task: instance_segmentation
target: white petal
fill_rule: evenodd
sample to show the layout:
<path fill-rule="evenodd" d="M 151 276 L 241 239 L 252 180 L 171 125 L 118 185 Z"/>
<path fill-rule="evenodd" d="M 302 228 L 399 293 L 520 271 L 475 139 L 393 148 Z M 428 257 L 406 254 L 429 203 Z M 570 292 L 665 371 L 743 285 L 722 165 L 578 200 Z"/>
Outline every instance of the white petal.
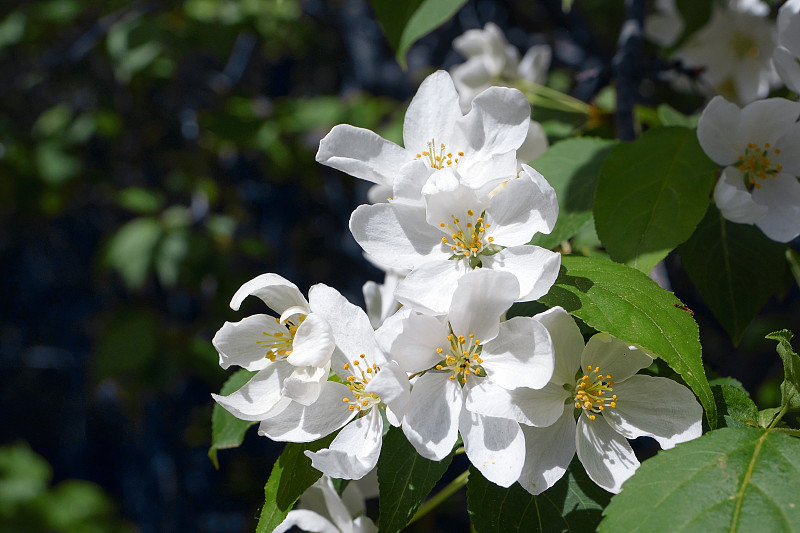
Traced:
<path fill-rule="evenodd" d="M 365 388 L 365 392 L 377 394 L 383 403 L 387 405 L 392 412 L 397 418 L 402 419 L 407 409 L 410 399 L 409 384 L 407 374 L 394 362 L 390 362 L 382 365 L 379 371 L 370 381 Z"/>
<path fill-rule="evenodd" d="M 550 46 L 546 45 L 536 45 L 530 47 L 520 62 L 518 69 L 519 76 L 528 81 L 539 84 L 545 83 L 552 56 L 552 52 Z"/>
<path fill-rule="evenodd" d="M 538 314 L 533 317 L 544 325 L 549 332 L 555 353 L 554 369 L 552 381 L 556 385 L 575 384 L 575 375 L 580 367 L 580 358 L 585 346 L 582 334 L 574 319 L 561 307 L 554 307 L 546 311 Z"/>
<path fill-rule="evenodd" d="M 359 307 L 352 304 L 336 290 L 323 284 L 317 284 L 310 289 L 309 294 L 314 312 L 319 314 L 330 326 L 336 345 L 350 362 L 364 353 L 369 364 L 375 363 L 379 364 L 385 360 L 385 356 L 378 346 L 375 337 L 374 330 L 365 312 Z M 340 369 L 333 368 L 338 373 Z"/>
<path fill-rule="evenodd" d="M 230 305 L 233 310 L 238 310 L 243 300 L 250 295 L 256 296 L 263 300 L 271 309 L 280 314 L 290 307 L 299 306 L 308 309 L 308 303 L 295 284 L 276 274 L 268 273 L 256 277 L 242 285 L 232 298 Z"/>
<path fill-rule="evenodd" d="M 485 160 L 495 154 L 499 154 L 518 149 L 522 144 L 527 134 L 530 117 L 530 103 L 519 90 L 503 87 L 490 87 L 475 97 L 472 102 L 472 109 L 458 125 L 470 144 L 470 151 L 463 162 L 467 167 L 470 160 Z"/>
<path fill-rule="evenodd" d="M 352 213 L 349 225 L 354 238 L 364 250 L 382 264 L 397 268 L 411 269 L 424 262 L 439 257 L 445 258 L 449 257 L 441 251 L 441 231 L 431 226 L 426 222 L 424 208 L 393 203 L 388 204 L 361 205 Z"/>
<path fill-rule="evenodd" d="M 595 375 L 595 369 L 599 368 L 600 373 L 612 376 L 611 380 L 618 383 L 632 376 L 652 363 L 654 359 L 638 348 L 629 345 L 617 339 L 606 333 L 598 333 L 591 338 L 586 345 L 581 358 L 581 365 L 584 371 L 589 371 L 588 366 L 592 365 L 591 374 Z"/>
<path fill-rule="evenodd" d="M 321 367 L 329 362 L 335 346 L 334 337 L 331 328 L 325 319 L 318 314 L 313 312 L 308 314 L 297 330 L 293 342 L 292 352 L 286 360 L 291 364 L 297 366 L 312 366 Z"/>
<path fill-rule="evenodd" d="M 371 519 L 365 516 L 359 516 L 353 520 L 353 528 L 352 533 L 378 533 L 378 528 Z"/>
<path fill-rule="evenodd" d="M 256 314 L 234 323 L 226 322 L 213 338 L 212 343 L 218 352 L 220 359 L 219 364 L 225 370 L 232 365 L 236 365 L 251 371 L 261 370 L 272 362 L 266 358 L 269 349 L 263 344 L 258 343 L 269 339 L 268 335 L 280 334 L 288 337 L 289 333 L 285 327 L 278 325 L 274 318 L 267 315 Z"/>
<path fill-rule="evenodd" d="M 283 533 L 290 530 L 292 527 L 296 527 L 304 531 L 316 533 L 340 533 L 340 530 L 329 521 L 320 515 L 312 511 L 300 509 L 289 511 L 286 517 L 273 531 L 273 533 Z"/>
<path fill-rule="evenodd" d="M 604 409 L 603 416 L 611 427 L 624 436 L 631 439 L 643 436 L 654 437 L 663 449 L 669 449 L 680 443 L 699 437 L 702 432 L 702 408 L 691 391 L 686 387 L 666 378 L 637 375 L 613 386 L 613 393 L 617 395 L 616 407 Z"/>
<path fill-rule="evenodd" d="M 533 245 L 524 245 L 507 248 L 493 255 L 481 257 L 482 266 L 486 269 L 510 273 L 516 278 L 520 288 L 516 301 L 529 301 L 537 299 L 547 294 L 557 278 L 560 267 L 561 254 Z"/>
<path fill-rule="evenodd" d="M 732 165 L 724 169 L 715 187 L 713 195 L 716 204 L 725 219 L 738 223 L 752 224 L 766 214 L 767 208 L 755 202 L 751 194 L 745 187 L 743 173 Z"/>
<path fill-rule="evenodd" d="M 469 272 L 460 278 L 450 308 L 449 321 L 453 331 L 456 335 L 468 336 L 472 334 L 476 340 L 486 343 L 498 335 L 500 317 L 511 305 L 518 294 L 519 286 L 515 278 L 507 273 L 483 268 Z"/>
<path fill-rule="evenodd" d="M 517 160 L 524 163 L 529 163 L 544 153 L 548 149 L 549 145 L 546 133 L 540 123 L 530 119 L 528 133 L 522 145 L 517 152 Z"/>
<path fill-rule="evenodd" d="M 459 279 L 472 270 L 465 260 L 438 260 L 425 263 L 413 270 L 399 283 L 395 292 L 395 298 L 402 304 L 413 308 L 424 313 L 441 315 L 446 313 L 450 307 Z"/>
<path fill-rule="evenodd" d="M 391 186 L 397 170 L 410 159 L 408 152 L 404 149 L 391 142 L 384 139 L 370 130 L 359 128 L 345 124 L 336 125 L 321 141 L 316 157 L 316 161 L 330 167 L 340 170 L 358 178 L 378 184 Z"/>
<path fill-rule="evenodd" d="M 707 105 L 698 122 L 697 135 L 701 146 L 705 152 L 712 160 L 721 165 L 729 165 L 735 162 L 742 153 L 747 143 L 742 145 L 738 135 L 741 111 L 737 106 L 720 96 L 716 96 Z"/>
<path fill-rule="evenodd" d="M 487 236 L 491 236 L 495 244 L 507 247 L 527 244 L 537 232 L 549 233 L 552 229 L 558 214 L 557 202 L 553 189 L 547 184 L 544 192 L 540 183 L 535 182 L 529 174 L 521 173 L 519 178 L 510 180 L 505 185 L 491 200 L 486 210 Z"/>
<path fill-rule="evenodd" d="M 496 385 L 487 379 L 475 378 L 469 378 L 465 387 L 466 394 L 465 405 L 466 409 L 482 415 L 515 420 L 521 424 L 545 427 L 555 422 L 563 412 L 565 403 L 570 396 L 562 387 L 551 383 L 539 390 L 523 388 L 508 390 Z"/>
<path fill-rule="evenodd" d="M 283 381 L 293 372 L 294 367 L 287 363 L 278 361 L 257 373 L 243 386 L 232 394 L 225 396 L 211 394 L 215 401 L 236 417 L 243 420 L 254 421 L 262 420 L 284 400 L 283 387 Z"/>
<path fill-rule="evenodd" d="M 297 403 L 293 403 L 277 416 L 262 421 L 258 430 L 259 435 L 268 437 L 273 440 L 285 442 L 312 442 L 332 433 L 348 422 L 356 413 L 349 411 L 342 399 L 353 395 L 345 385 L 334 382 L 327 382 L 323 388 L 317 401 L 309 406 L 304 406 Z"/>
<path fill-rule="evenodd" d="M 778 164 L 782 165 L 782 172 L 796 176 L 800 176 L 800 152 L 797 148 L 800 144 L 800 122 L 796 122 L 776 143 L 774 148 L 783 150 L 778 155 L 771 150 L 770 159 L 773 164 Z M 800 69 L 800 61 L 797 68 Z"/>
<path fill-rule="evenodd" d="M 773 144 L 788 131 L 797 120 L 800 113 L 800 102 L 796 102 L 782 98 L 770 98 L 762 100 L 756 100 L 741 110 L 741 140 L 744 146 L 748 143 L 755 143 L 760 146 L 766 143 Z"/>
<path fill-rule="evenodd" d="M 576 439 L 576 452 L 588 475 L 596 484 L 612 493 L 619 493 L 624 482 L 633 475 L 640 464 L 629 444 L 624 437 L 612 429 L 602 416 L 597 416 L 596 420 L 589 420 L 585 414 L 581 414 L 577 424 Z"/>
<path fill-rule="evenodd" d="M 431 460 L 441 460 L 451 452 L 458 435 L 458 421 L 463 402 L 461 387 L 454 381 L 450 381 L 446 373 L 430 372 L 417 378 L 411 393 L 410 403 L 402 424 L 404 434 L 420 455 Z"/>
<path fill-rule="evenodd" d="M 794 92 L 800 92 L 800 63 L 796 57 L 787 49 L 783 47 L 777 47 L 773 53 L 774 66 L 783 81 L 788 88 Z"/>
<path fill-rule="evenodd" d="M 474 189 L 480 198 L 487 196 L 501 183 L 515 177 L 517 169 L 517 151 L 513 150 L 507 152 L 494 154 L 487 158 L 463 164 L 459 161 L 459 171 L 462 181 Z"/>
<path fill-rule="evenodd" d="M 369 203 L 374 204 L 378 203 L 387 202 L 391 198 L 393 194 L 393 190 L 391 186 L 387 185 L 378 185 L 376 184 L 369 188 L 367 192 L 367 198 Z"/>
<path fill-rule="evenodd" d="M 422 188 L 430 177 L 435 172 L 421 159 L 419 160 L 413 160 L 399 168 L 393 186 L 391 195 L 396 202 L 408 203 L 414 205 L 422 206 Z"/>
<path fill-rule="evenodd" d="M 796 177 L 781 172 L 774 178 L 766 180 L 759 189 L 753 190 L 753 199 L 758 203 L 767 207 L 767 212 L 760 218 L 755 223 L 764 233 L 768 237 L 773 240 L 785 243 L 791 241 L 800 234 L 800 184 Z"/>
<path fill-rule="evenodd" d="M 471 462 L 481 473 L 488 480 L 502 487 L 509 487 L 518 479 L 524 462 L 525 452 L 525 446 L 524 437 L 518 423 L 511 420 L 482 416 L 466 410 L 461 412 L 459 427 L 467 455 Z"/>
<path fill-rule="evenodd" d="M 346 505 L 333 486 L 332 480 L 329 476 L 323 475 L 320 479 L 305 491 L 301 496 L 297 508 L 310 510 L 333 522 L 339 531 L 345 532 L 350 531 L 352 524 L 352 515 Z"/>
<path fill-rule="evenodd" d="M 400 366 L 404 371 L 411 373 L 422 371 L 430 368 L 444 357 L 437 352 L 437 348 L 449 349 L 449 343 L 446 338 L 449 332 L 449 328 L 447 324 L 442 318 L 426 315 L 411 311 L 406 314 L 406 318 L 399 325 L 399 331 L 389 347 L 388 353 Z"/>
<path fill-rule="evenodd" d="M 437 143 L 447 143 L 453 136 L 454 124 L 463 117 L 459 104 L 458 96 L 449 73 L 443 71 L 437 71 L 429 76 L 423 81 L 408 107 L 405 117 L 403 129 L 404 146 L 413 153 L 419 153 L 427 149 L 427 143 L 433 141 Z M 458 148 L 448 147 L 452 150 Z"/>
<path fill-rule="evenodd" d="M 311 459 L 313 467 L 329 476 L 342 479 L 360 479 L 375 467 L 379 456 L 382 442 L 383 421 L 379 411 L 373 407 L 367 415 L 357 419 L 344 427 L 334 439 L 329 448 L 323 449 L 317 452 L 305 451 L 305 455 Z"/>
<path fill-rule="evenodd" d="M 444 168 L 430 176 L 421 191 L 425 199 L 426 207 L 426 221 L 433 227 L 439 228 L 443 236 L 451 232 L 446 226 L 453 224 L 453 217 L 469 220 L 468 210 L 472 210 L 478 214 L 473 216 L 478 217 L 483 208 L 472 188 L 462 184 L 460 175 L 451 168 Z M 439 225 L 445 223 L 445 228 Z"/>
<path fill-rule="evenodd" d="M 572 405 L 567 405 L 554 425 L 542 427 L 521 426 L 525 439 L 526 456 L 524 465 L 518 481 L 523 488 L 532 494 L 537 495 L 554 485 L 563 476 L 576 452 L 576 426 Z"/>
<path fill-rule="evenodd" d="M 492 382 L 506 389 L 525 387 L 532 389 L 540 389 L 548 383 L 553 375 L 554 363 L 554 347 L 547 329 L 538 321 L 529 317 L 516 317 L 501 323 L 498 336 L 486 343 L 481 354 L 482 364 Z"/>
<path fill-rule="evenodd" d="M 296 367 L 293 373 L 283 381 L 283 392 L 284 396 L 303 405 L 309 405 L 316 401 L 328 377 L 330 370 L 330 361 L 321 367 L 303 366 L 305 367 Z"/>

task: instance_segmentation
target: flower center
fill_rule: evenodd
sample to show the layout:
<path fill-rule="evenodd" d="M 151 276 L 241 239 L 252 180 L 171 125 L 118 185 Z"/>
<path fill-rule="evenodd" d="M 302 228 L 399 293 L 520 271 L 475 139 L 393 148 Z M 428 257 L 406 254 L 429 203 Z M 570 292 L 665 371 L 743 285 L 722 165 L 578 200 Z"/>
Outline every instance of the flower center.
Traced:
<path fill-rule="evenodd" d="M 273 333 L 262 332 L 266 339 L 256 341 L 256 343 L 262 347 L 267 349 L 266 358 L 273 362 L 277 360 L 285 360 L 292 352 L 293 340 L 298 329 L 305 319 L 305 315 L 301 315 L 296 322 L 292 319 L 287 320 L 285 324 L 281 324 L 280 318 L 274 318 L 279 325 L 285 326 L 286 330 Z"/>
<path fill-rule="evenodd" d="M 755 39 L 749 34 L 741 32 L 736 32 L 731 36 L 730 43 L 731 48 L 734 54 L 738 59 L 753 58 L 757 58 L 760 54 L 760 50 Z"/>
<path fill-rule="evenodd" d="M 606 407 L 616 408 L 617 394 L 607 395 L 613 391 L 613 383 L 611 374 L 605 375 L 599 373 L 599 367 L 588 365 L 586 367 L 587 373 L 582 376 L 576 383 L 574 399 L 576 408 L 584 410 L 590 420 L 596 420 L 596 414 L 602 414 Z"/>
<path fill-rule="evenodd" d="M 749 143 L 745 151 L 744 155 L 739 156 L 738 161 L 735 166 L 745 174 L 745 184 L 749 190 L 762 187 L 757 179 L 765 180 L 769 178 L 775 178 L 782 169 L 781 165 L 771 163 L 769 158 L 770 152 L 770 143 L 764 144 L 763 149 L 754 143 Z M 773 149 L 774 154 L 780 154 L 780 149 Z"/>
<path fill-rule="evenodd" d="M 442 169 L 446 166 L 450 166 L 459 162 L 460 157 L 463 157 L 464 153 L 460 151 L 455 154 L 448 151 L 443 143 L 439 145 L 438 150 L 434 138 L 427 145 L 428 149 L 415 155 L 415 160 L 423 159 L 432 169 Z"/>
<path fill-rule="evenodd" d="M 366 386 L 378 371 L 380 369 L 373 363 L 370 367 L 365 360 L 365 354 L 361 354 L 360 359 L 352 360 L 352 366 L 349 362 L 342 367 L 353 374 L 346 378 L 346 384 L 352 394 L 353 398 L 345 397 L 341 399 L 343 403 L 348 404 L 349 411 L 365 411 L 380 403 L 381 399 L 377 394 L 365 391 Z"/>
<path fill-rule="evenodd" d="M 491 224 L 486 224 L 482 215 L 475 218 L 473 210 L 466 210 L 467 218 L 463 221 L 452 213 L 450 222 L 442 221 L 439 225 L 450 237 L 442 237 L 442 243 L 449 246 L 456 259 L 476 257 L 492 245 L 494 238 L 484 234 Z"/>
<path fill-rule="evenodd" d="M 453 374 L 448 379 L 452 381 L 459 380 L 463 386 L 466 382 L 466 377 L 472 374 L 479 377 L 486 377 L 486 371 L 480 365 L 483 361 L 480 357 L 482 350 L 482 346 L 479 340 L 474 338 L 474 334 L 470 334 L 466 337 L 462 336 L 457 336 L 451 333 L 447 338 L 450 347 L 449 352 L 440 363 L 435 366 L 436 370 L 450 372 Z M 444 355 L 445 350 L 441 348 L 437 348 L 437 354 Z"/>

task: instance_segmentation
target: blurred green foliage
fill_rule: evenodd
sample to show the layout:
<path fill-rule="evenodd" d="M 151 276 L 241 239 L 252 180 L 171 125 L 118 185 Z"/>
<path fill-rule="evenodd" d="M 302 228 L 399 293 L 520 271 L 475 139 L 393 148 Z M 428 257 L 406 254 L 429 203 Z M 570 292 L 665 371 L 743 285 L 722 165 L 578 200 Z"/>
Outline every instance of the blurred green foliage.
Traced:
<path fill-rule="evenodd" d="M 66 480 L 50 487 L 52 473 L 49 464 L 25 444 L 18 444 L 0 447 L 0 530 L 9 533 L 65 532 L 72 533 L 93 533 L 134 532 L 134 528 L 120 520 L 115 514 L 114 505 L 108 496 L 95 484 L 80 480 Z"/>

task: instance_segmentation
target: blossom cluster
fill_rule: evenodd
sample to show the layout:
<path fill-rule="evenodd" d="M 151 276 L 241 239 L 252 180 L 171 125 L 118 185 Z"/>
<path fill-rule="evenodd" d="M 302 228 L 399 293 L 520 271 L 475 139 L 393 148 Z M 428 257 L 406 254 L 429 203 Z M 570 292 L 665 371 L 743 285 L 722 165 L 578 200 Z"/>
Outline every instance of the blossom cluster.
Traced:
<path fill-rule="evenodd" d="M 714 200 L 724 217 L 732 222 L 756 225 L 768 238 L 780 242 L 788 242 L 800 235 L 800 156 L 797 149 L 800 144 L 800 103 L 783 98 L 762 98 L 768 94 L 770 84 L 766 83 L 756 91 L 742 91 L 743 84 L 739 84 L 739 95 L 748 94 L 747 104 L 742 108 L 720 96 L 714 97 L 707 106 L 699 120 L 697 132 L 699 142 L 706 153 L 713 161 L 724 167 L 713 193 Z M 785 85 L 796 92 L 800 87 L 800 0 L 791 0 L 783 5 L 779 11 L 777 28 L 771 46 L 774 65 Z M 740 2 L 739 9 L 749 8 L 747 17 L 756 17 L 763 25 L 768 8 L 761 2 Z M 743 80 L 753 81 L 758 78 L 748 68 L 749 62 L 736 63 L 736 73 Z M 741 40 L 749 35 L 755 39 L 751 29 L 734 29 Z M 750 53 L 763 55 L 764 47 L 754 45 Z"/>
<path fill-rule="evenodd" d="M 387 284 L 364 287 L 369 314 L 327 285 L 314 285 L 306 300 L 296 286 L 276 274 L 266 274 L 244 284 L 230 303 L 235 310 L 248 294 L 262 299 L 278 316 L 256 315 L 223 326 L 214 339 L 222 367 L 236 365 L 258 372 L 238 392 L 213 398 L 237 418 L 259 421 L 258 433 L 276 441 L 311 442 L 338 431 L 328 448 L 306 453 L 315 468 L 334 478 L 360 479 L 376 467 L 386 423 L 399 427 L 418 453 L 429 460 L 442 460 L 461 442 L 471 463 L 489 480 L 505 488 L 517 482 L 536 495 L 558 481 L 576 453 L 592 480 L 615 493 L 640 465 L 626 439 L 650 435 L 665 448 L 701 435 L 701 407 L 687 388 L 668 379 L 635 374 L 653 361 L 650 356 L 603 333 L 586 342 L 571 316 L 558 306 L 533 317 L 505 318 L 512 304 L 541 298 L 557 280 L 561 255 L 529 243 L 536 233 L 550 233 L 557 219 L 558 205 L 554 190 L 539 172 L 518 160 L 518 151 L 528 133 L 531 107 L 521 92 L 508 87 L 490 87 L 475 96 L 465 114 L 451 76 L 440 70 L 427 78 L 410 104 L 404 121 L 403 148 L 366 129 L 337 125 L 320 143 L 317 161 L 377 185 L 387 195 L 376 203 L 359 206 L 350 217 L 350 232 L 371 260 L 387 271 Z"/>

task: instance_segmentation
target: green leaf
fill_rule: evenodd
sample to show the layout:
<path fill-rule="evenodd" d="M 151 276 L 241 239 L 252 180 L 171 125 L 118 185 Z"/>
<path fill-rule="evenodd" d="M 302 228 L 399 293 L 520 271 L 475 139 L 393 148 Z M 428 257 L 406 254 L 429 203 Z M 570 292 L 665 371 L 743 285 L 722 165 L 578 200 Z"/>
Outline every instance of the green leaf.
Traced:
<path fill-rule="evenodd" d="M 603 510 L 611 495 L 590 480 L 579 461 L 575 458 L 563 478 L 548 490 L 537 496 L 528 493 L 517 483 L 507 489 L 498 486 L 485 479 L 474 467 L 470 467 L 470 476 L 467 485 L 467 506 L 474 529 L 478 533 L 581 532 L 595 532 Z"/>
<path fill-rule="evenodd" d="M 707 210 L 715 173 L 720 167 L 706 156 L 699 144 L 694 130 L 676 127 L 650 129 L 636 141 L 617 145 L 606 158 L 601 170 L 595 195 L 594 214 L 597 233 L 612 258 L 647 273 L 675 247 L 689 238 Z"/>
<path fill-rule="evenodd" d="M 777 431 L 740 427 L 713 431 L 698 439 L 658 453 L 655 457 L 645 461 L 634 476 L 624 484 L 622 492 L 613 498 L 606 509 L 599 529 L 600 533 L 651 531 L 666 533 L 679 531 L 728 532 L 750 532 L 759 531 L 775 533 L 800 531 L 800 505 L 797 498 L 800 493 L 800 441 Z"/>
<path fill-rule="evenodd" d="M 787 407 L 791 410 L 800 409 L 800 358 L 793 350 L 790 342 L 792 338 L 792 333 L 787 330 L 783 330 L 767 334 L 766 339 L 778 341 L 777 351 L 783 361 L 784 369 L 784 380 L 781 385 L 782 400 L 781 407 Z"/>
<path fill-rule="evenodd" d="M 718 411 L 717 427 L 745 427 L 758 425 L 758 409 L 747 393 L 736 386 L 725 384 L 720 385 L 712 386 L 712 391 L 714 395 Z"/>
<path fill-rule="evenodd" d="M 406 55 L 412 44 L 447 21 L 465 4 L 467 0 L 412 0 L 406 1 L 386 0 L 371 0 L 371 4 L 388 40 L 396 55 L 396 59 L 403 69 L 406 69 Z"/>
<path fill-rule="evenodd" d="M 150 190 L 140 187 L 129 187 L 119 192 L 117 198 L 117 202 L 121 207 L 140 214 L 152 214 L 161 209 L 165 200 L 160 192 Z"/>
<path fill-rule="evenodd" d="M 663 126 L 678 126 L 690 128 L 696 128 L 698 123 L 699 117 L 695 115 L 691 116 L 686 115 L 676 110 L 668 104 L 663 103 L 658 105 L 657 110 L 657 114 L 660 121 Z"/>
<path fill-rule="evenodd" d="M 384 438 L 380 457 L 377 465 L 380 497 L 378 526 L 380 531 L 386 533 L 398 533 L 407 525 L 422 502 L 447 469 L 452 459 L 452 454 L 441 461 L 432 461 L 421 457 L 407 440 L 401 429 L 392 427 Z"/>
<path fill-rule="evenodd" d="M 153 263 L 155 249 L 163 233 L 162 227 L 156 219 L 148 217 L 141 217 L 130 221 L 119 229 L 112 237 L 108 245 L 105 257 L 105 263 L 117 270 L 127 286 L 132 289 L 140 288 L 144 283 Z"/>
<path fill-rule="evenodd" d="M 531 166 L 541 173 L 556 191 L 559 204 L 559 217 L 553 230 L 549 235 L 537 234 L 531 243 L 546 248 L 555 248 L 564 241 L 572 237 L 592 219 L 592 206 L 597 178 L 604 160 L 617 141 L 597 138 L 584 137 L 564 140 L 553 145 L 547 151 L 532 162 Z"/>
<path fill-rule="evenodd" d="M 771 296 L 781 289 L 786 269 L 786 262 L 784 258 L 784 245 L 769 240 L 756 227 L 732 223 L 724 219 L 716 206 L 711 206 L 693 236 L 678 249 L 684 267 L 700 295 L 736 344 L 741 340 L 744 330 Z"/>
<path fill-rule="evenodd" d="M 707 381 L 702 362 L 698 327 L 690 313 L 679 307 L 683 304 L 671 293 L 662 289 L 648 276 L 627 266 L 601 259 L 575 256 L 563 256 L 559 276 L 549 293 L 539 300 L 549 306 L 560 306 L 597 330 L 606 332 L 621 340 L 638 346 L 667 362 L 697 394 L 705 410 L 710 427 L 716 427 L 717 414 L 713 396 Z"/>
<path fill-rule="evenodd" d="M 265 502 L 262 508 L 256 529 L 256 533 L 270 533 L 283 521 L 302 493 L 320 478 L 322 474 L 311 466 L 311 460 L 302 453 L 307 450 L 317 451 L 328 446 L 335 437 L 335 433 L 320 440 L 310 443 L 288 443 L 278 459 L 273 466 L 270 476 L 265 486 Z"/>
<path fill-rule="evenodd" d="M 212 418 L 212 443 L 208 455 L 215 467 L 219 469 L 217 454 L 217 450 L 237 447 L 243 442 L 244 436 L 248 428 L 257 422 L 241 420 L 235 417 L 215 402 L 213 407 Z M 220 395 L 228 395 L 239 389 L 250 380 L 255 373 L 244 369 L 240 369 L 229 377 L 223 385 L 220 391 Z"/>

